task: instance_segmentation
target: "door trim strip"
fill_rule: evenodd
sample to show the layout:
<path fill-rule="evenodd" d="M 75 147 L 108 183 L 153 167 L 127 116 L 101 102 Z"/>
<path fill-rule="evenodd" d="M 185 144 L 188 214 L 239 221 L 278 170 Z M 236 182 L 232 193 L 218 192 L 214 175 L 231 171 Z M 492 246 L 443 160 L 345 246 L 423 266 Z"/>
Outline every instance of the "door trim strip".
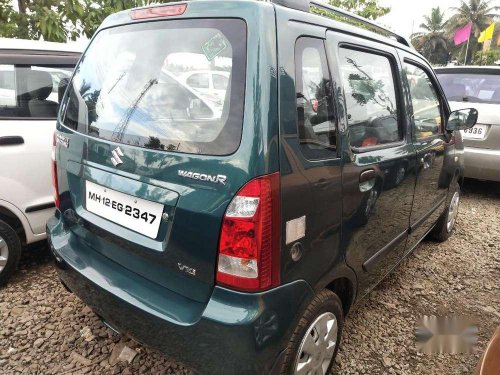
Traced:
<path fill-rule="evenodd" d="M 368 272 L 372 271 L 377 261 L 385 255 L 397 245 L 401 242 L 401 240 L 407 236 L 409 232 L 409 229 L 407 229 L 401 233 L 391 241 L 365 261 L 362 266 L 364 271 Z"/>
<path fill-rule="evenodd" d="M 410 225 L 409 232 L 410 233 L 414 232 L 417 228 L 425 222 L 444 202 L 446 200 L 447 196 L 445 196 L 441 199 L 440 199 L 438 203 L 434 205 L 430 211 L 424 215 L 418 220 L 413 224 Z"/>
<path fill-rule="evenodd" d="M 47 203 L 46 203 L 30 206 L 25 209 L 25 213 L 30 213 L 47 209 L 56 207 L 54 202 L 49 202 Z"/>

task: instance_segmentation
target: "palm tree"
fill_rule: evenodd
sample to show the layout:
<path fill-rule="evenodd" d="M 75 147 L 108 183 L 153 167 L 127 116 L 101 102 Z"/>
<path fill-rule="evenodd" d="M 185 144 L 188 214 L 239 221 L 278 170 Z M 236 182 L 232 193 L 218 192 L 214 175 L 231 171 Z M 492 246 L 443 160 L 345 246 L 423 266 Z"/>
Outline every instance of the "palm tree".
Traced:
<path fill-rule="evenodd" d="M 449 19 L 448 26 L 448 30 L 450 37 L 457 29 L 465 26 L 470 22 L 472 22 L 472 28 L 471 37 L 469 41 L 469 47 L 466 62 L 470 61 L 474 55 L 478 45 L 477 40 L 481 32 L 489 26 L 494 20 L 496 18 L 500 16 L 498 12 L 500 7 L 492 5 L 492 0 L 461 0 L 460 6 L 451 8 L 457 13 Z M 466 44 L 464 43 L 458 51 L 462 59 L 465 54 Z"/>
<path fill-rule="evenodd" d="M 425 22 L 420 25 L 420 28 L 426 31 L 415 33 L 411 36 L 412 42 L 417 50 L 419 50 L 431 63 L 440 64 L 446 64 L 448 57 L 448 52 L 449 48 L 447 38 L 445 34 L 445 30 L 446 22 L 444 18 L 444 15 L 439 6 L 432 9 L 430 16 L 424 16 Z"/>

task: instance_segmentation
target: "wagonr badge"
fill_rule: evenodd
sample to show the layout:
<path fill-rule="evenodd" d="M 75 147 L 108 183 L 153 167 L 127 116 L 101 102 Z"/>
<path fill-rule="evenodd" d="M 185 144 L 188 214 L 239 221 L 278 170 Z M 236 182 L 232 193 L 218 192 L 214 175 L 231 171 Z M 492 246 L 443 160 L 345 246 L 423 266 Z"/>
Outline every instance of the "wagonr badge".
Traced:
<path fill-rule="evenodd" d="M 220 183 L 224 185 L 226 181 L 227 177 L 226 175 L 210 175 L 202 173 L 198 173 L 190 171 L 178 170 L 178 175 L 182 177 L 188 178 L 196 180 L 205 181 L 215 183 Z"/>
<path fill-rule="evenodd" d="M 115 167 L 116 167 L 120 165 L 124 163 L 120 157 L 120 156 L 123 157 L 124 155 L 120 148 L 118 147 L 112 151 L 112 154 L 111 161 Z"/>

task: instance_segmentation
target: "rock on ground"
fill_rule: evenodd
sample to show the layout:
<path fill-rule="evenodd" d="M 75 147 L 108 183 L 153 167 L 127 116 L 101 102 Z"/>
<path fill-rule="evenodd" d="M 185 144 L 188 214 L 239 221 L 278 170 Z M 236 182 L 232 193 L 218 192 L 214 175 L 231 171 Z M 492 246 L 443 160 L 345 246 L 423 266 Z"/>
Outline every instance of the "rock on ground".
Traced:
<path fill-rule="evenodd" d="M 333 371 L 340 375 L 370 374 L 431 375 L 460 375 L 471 374 L 487 342 L 500 322 L 500 184 L 467 181 L 455 233 L 447 242 L 441 244 L 425 240 L 402 264 L 399 268 L 372 291 L 370 295 L 359 303 L 346 322 L 343 341 Z M 118 335 L 103 325 L 97 317 L 76 297 L 66 291 L 59 282 L 48 251 L 43 243 L 29 247 L 24 253 L 19 270 L 8 285 L 0 289 L 0 374 L 190 374 L 190 370 L 159 353 Z M 463 314 L 475 317 L 480 332 L 477 353 L 460 355 L 426 355 L 417 353 L 414 336 L 416 322 L 423 315 Z"/>

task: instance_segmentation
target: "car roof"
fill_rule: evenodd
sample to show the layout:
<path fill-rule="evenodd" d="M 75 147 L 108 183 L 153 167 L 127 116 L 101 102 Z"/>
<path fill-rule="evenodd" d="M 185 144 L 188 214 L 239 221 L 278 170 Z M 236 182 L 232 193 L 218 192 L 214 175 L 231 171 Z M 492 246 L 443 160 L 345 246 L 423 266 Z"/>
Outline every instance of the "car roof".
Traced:
<path fill-rule="evenodd" d="M 496 74 L 494 73 L 500 74 L 500 66 L 450 66 L 448 67 L 439 67 L 434 69 L 436 73 L 465 73 L 474 74 L 479 73 Z"/>
<path fill-rule="evenodd" d="M 425 61 L 428 61 L 411 46 L 401 43 L 390 37 L 379 34 L 346 22 L 338 21 L 343 18 L 334 19 L 322 16 L 313 12 L 306 12 L 293 7 L 286 6 L 283 4 L 304 3 L 304 0 L 240 0 L 236 1 L 230 0 L 201 0 L 199 1 L 178 1 L 169 3 L 155 4 L 139 7 L 134 9 L 153 8 L 157 7 L 174 6 L 180 4 L 189 4 L 188 9 L 195 12 L 194 16 L 198 17 L 202 14 L 211 17 L 221 17 L 220 9 L 224 9 L 228 4 L 250 4 L 256 7 L 261 7 L 274 6 L 276 11 L 290 10 L 293 15 L 299 22 L 315 24 L 334 29 L 343 31 L 360 37 L 374 40 L 410 53 Z M 130 13 L 133 9 L 128 9 L 110 15 L 102 22 L 97 31 L 110 27 L 121 25 L 145 22 L 145 19 L 132 19 Z M 193 13 L 189 14 L 185 13 L 174 18 L 179 19 L 193 17 Z M 154 17 L 158 20 L 164 20 L 169 19 L 169 17 Z M 317 0 L 313 4 L 319 4 L 322 2 Z M 211 3 L 211 7 L 206 7 L 207 3 Z M 378 27 L 384 28 L 378 24 Z"/>
<path fill-rule="evenodd" d="M 61 43 L 41 41 L 20 39 L 4 38 L 0 38 L 0 50 L 29 50 L 57 52 L 63 52 L 82 53 L 84 49 L 84 43 L 79 43 L 75 42 L 69 43 Z"/>

